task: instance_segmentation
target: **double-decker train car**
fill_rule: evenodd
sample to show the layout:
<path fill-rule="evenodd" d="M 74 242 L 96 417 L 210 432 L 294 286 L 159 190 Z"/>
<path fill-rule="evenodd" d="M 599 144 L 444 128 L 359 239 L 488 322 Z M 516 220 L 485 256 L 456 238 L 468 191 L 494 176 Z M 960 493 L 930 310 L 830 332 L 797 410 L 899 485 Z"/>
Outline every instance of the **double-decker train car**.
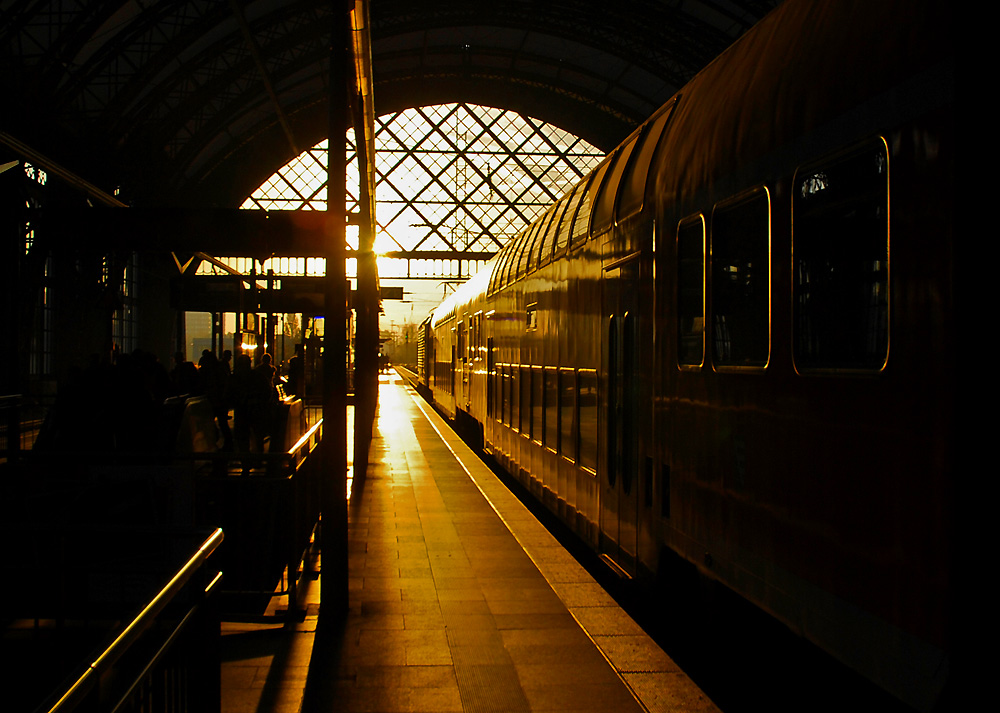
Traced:
<path fill-rule="evenodd" d="M 479 430 L 486 450 L 624 575 L 650 576 L 678 557 L 740 594 L 893 693 L 921 710 L 933 707 L 948 679 L 951 662 L 955 352 L 953 301 L 954 50 L 950 14 L 944 2 L 788 0 L 705 69 L 435 311 L 425 326 L 422 378 L 440 409 Z"/>

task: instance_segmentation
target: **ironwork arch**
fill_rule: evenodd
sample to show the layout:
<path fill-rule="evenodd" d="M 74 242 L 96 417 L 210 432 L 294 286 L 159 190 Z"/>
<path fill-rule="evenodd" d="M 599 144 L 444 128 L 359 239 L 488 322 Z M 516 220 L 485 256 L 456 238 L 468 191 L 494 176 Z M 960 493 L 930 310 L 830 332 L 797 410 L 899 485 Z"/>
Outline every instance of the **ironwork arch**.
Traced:
<path fill-rule="evenodd" d="M 376 252 L 381 255 L 379 273 L 385 278 L 463 279 L 603 159 L 604 153 L 590 143 L 553 125 L 513 111 L 473 104 L 454 103 L 420 107 L 386 114 L 376 119 Z M 286 164 L 248 197 L 241 207 L 268 210 L 325 209 L 327 141 L 323 141 Z M 348 135 L 347 148 L 354 174 L 347 186 L 357 185 L 352 133 Z M 349 192 L 348 211 L 357 211 L 357 197 Z"/>

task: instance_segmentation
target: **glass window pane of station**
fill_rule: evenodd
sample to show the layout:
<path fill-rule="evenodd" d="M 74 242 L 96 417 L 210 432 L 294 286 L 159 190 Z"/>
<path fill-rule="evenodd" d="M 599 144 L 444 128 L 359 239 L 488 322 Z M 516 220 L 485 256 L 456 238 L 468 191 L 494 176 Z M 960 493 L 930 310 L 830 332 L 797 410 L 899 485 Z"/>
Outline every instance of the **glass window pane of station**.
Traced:
<path fill-rule="evenodd" d="M 889 169 L 886 143 L 881 138 L 859 150 L 798 170 L 793 193 L 793 338 L 795 366 L 801 369 L 840 369 L 881 370 L 886 364 L 889 342 Z"/>
<path fill-rule="evenodd" d="M 766 189 L 759 189 L 732 201 L 718 205 L 713 212 L 711 233 L 712 275 L 712 332 L 714 365 L 726 367 L 766 367 L 769 358 L 770 336 L 770 225 L 769 197 Z"/>
<path fill-rule="evenodd" d="M 699 215 L 679 223 L 677 234 L 677 312 L 678 364 L 682 366 L 701 366 L 704 360 L 704 338 L 705 234 L 703 217 Z"/>

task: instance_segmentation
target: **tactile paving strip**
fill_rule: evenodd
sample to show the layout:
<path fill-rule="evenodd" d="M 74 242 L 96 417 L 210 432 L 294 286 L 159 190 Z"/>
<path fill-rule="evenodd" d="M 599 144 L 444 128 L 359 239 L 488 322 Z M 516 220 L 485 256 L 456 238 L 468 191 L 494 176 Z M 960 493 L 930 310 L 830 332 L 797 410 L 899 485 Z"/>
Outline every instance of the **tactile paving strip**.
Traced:
<path fill-rule="evenodd" d="M 455 665 L 455 671 L 464 713 L 518 713 L 531 711 L 529 704 L 520 684 L 514 664 L 498 665 Z"/>

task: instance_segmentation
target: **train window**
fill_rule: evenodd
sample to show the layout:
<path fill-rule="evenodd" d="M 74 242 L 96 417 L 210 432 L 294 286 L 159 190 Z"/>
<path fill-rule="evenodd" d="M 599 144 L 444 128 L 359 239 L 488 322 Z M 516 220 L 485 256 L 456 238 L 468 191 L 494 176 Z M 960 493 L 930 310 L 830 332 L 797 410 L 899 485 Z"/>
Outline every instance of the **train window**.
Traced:
<path fill-rule="evenodd" d="M 478 311 L 472 318 L 473 335 L 471 343 L 471 351 L 470 360 L 481 360 L 483 357 L 483 331 L 482 327 L 483 315 L 482 311 Z"/>
<path fill-rule="evenodd" d="M 589 210 L 582 207 L 588 204 L 586 199 L 589 187 L 595 173 L 593 172 L 578 184 L 567 208 L 567 212 L 560 230 L 561 233 L 559 239 L 560 243 L 565 242 L 571 250 L 586 242 L 586 233 L 589 220 Z M 584 214 L 588 216 L 586 221 L 580 220 L 580 216 Z M 565 233 L 565 238 L 561 234 Z"/>
<path fill-rule="evenodd" d="M 456 353 L 457 346 L 454 334 L 455 330 L 453 329 L 451 352 L 450 371 L 448 389 L 449 393 L 455 394 L 456 368 Z"/>
<path fill-rule="evenodd" d="M 705 249 L 704 217 L 699 215 L 679 223 L 677 234 L 677 360 L 680 367 L 698 367 L 704 363 L 704 315 L 705 303 L 704 296 L 705 273 L 704 269 Z"/>
<path fill-rule="evenodd" d="M 518 269 L 518 276 L 529 274 L 537 265 L 537 256 L 541 241 L 541 234 L 544 230 L 544 223 L 547 221 L 548 213 L 546 213 L 533 224 L 531 236 L 525 247 Z"/>
<path fill-rule="evenodd" d="M 559 373 L 559 439 L 558 450 L 565 457 L 571 461 L 575 461 L 577 457 L 577 450 L 576 433 L 577 429 L 576 398 L 577 394 L 576 373 L 573 368 L 562 368 Z"/>
<path fill-rule="evenodd" d="M 540 222 L 539 229 L 535 240 L 533 246 L 529 264 L 529 272 L 537 269 L 542 264 L 546 238 L 555 212 L 554 207 L 550 207 Z"/>
<path fill-rule="evenodd" d="M 540 243 L 539 254 L 538 267 L 548 263 L 551 259 L 560 215 L 564 207 L 563 201 L 555 205 L 549 212 L 550 217 L 546 219 L 544 229 L 537 243 Z"/>
<path fill-rule="evenodd" d="M 593 369 L 580 369 L 578 375 L 578 391 L 577 396 L 579 417 L 578 424 L 579 464 L 592 474 L 596 474 L 597 468 L 599 429 L 598 409 L 599 407 L 598 390 L 599 381 L 597 371 Z"/>
<path fill-rule="evenodd" d="M 505 264 L 503 286 L 506 286 L 512 282 L 516 273 L 516 263 L 519 247 L 525 238 L 527 230 L 518 235 L 511 247 Z"/>
<path fill-rule="evenodd" d="M 501 287 L 505 287 L 510 284 L 512 277 L 512 272 L 513 266 L 516 260 L 517 249 L 525 234 L 522 231 L 512 242 L 509 247 L 507 257 L 506 255 L 502 275 Z"/>
<path fill-rule="evenodd" d="M 519 375 L 520 383 L 519 424 L 519 431 L 525 436 L 531 437 L 532 430 L 531 417 L 532 372 L 530 367 L 521 366 Z"/>
<path fill-rule="evenodd" d="M 537 303 L 533 302 L 528 304 L 526 310 L 526 331 L 535 331 L 538 325 L 537 318 Z"/>
<path fill-rule="evenodd" d="M 497 364 L 497 374 L 494 411 L 496 420 L 501 423 L 504 423 L 505 415 L 505 409 L 508 408 L 505 403 L 505 390 L 507 387 L 507 381 L 506 370 L 503 365 Z M 499 355 L 499 348 L 495 350 Z"/>
<path fill-rule="evenodd" d="M 792 200 L 793 222 L 793 355 L 797 369 L 881 370 L 887 362 L 889 342 L 889 228 L 888 155 L 885 141 L 880 139 L 857 150 L 797 170 Z"/>
<path fill-rule="evenodd" d="M 491 263 L 491 274 L 488 289 L 488 293 L 491 294 L 497 290 L 503 262 L 504 251 L 506 246 L 503 247 L 495 256 Z"/>
<path fill-rule="evenodd" d="M 605 175 L 611 162 L 610 159 L 606 159 L 593 171 L 591 179 L 583 196 L 574 221 L 572 247 L 586 242 L 590 234 L 590 226 L 594 205 L 595 195 L 599 191 Z"/>
<path fill-rule="evenodd" d="M 621 382 L 621 457 L 622 490 L 625 495 L 630 494 L 632 486 L 635 467 L 635 448 L 636 444 L 635 413 L 637 400 L 636 365 L 636 319 L 634 314 L 627 313 L 622 317 Z"/>
<path fill-rule="evenodd" d="M 510 420 L 507 425 L 517 431 L 521 431 L 521 416 L 520 391 L 521 393 L 520 380 L 521 372 L 520 368 L 511 364 L 510 369 Z"/>
<path fill-rule="evenodd" d="M 537 222 L 537 226 L 531 246 L 526 258 L 526 262 L 525 275 L 538 268 L 541 248 L 546 230 L 551 217 L 551 210 L 547 210 Z"/>
<path fill-rule="evenodd" d="M 532 426 L 531 433 L 533 440 L 539 443 L 543 443 L 546 428 L 545 419 L 545 398 L 546 394 L 545 383 L 545 373 L 542 367 L 533 367 L 532 372 Z"/>
<path fill-rule="evenodd" d="M 512 241 L 507 243 L 498 255 L 498 263 L 493 289 L 500 290 L 504 285 L 507 265 L 513 242 L 517 238 L 515 237 Z"/>
<path fill-rule="evenodd" d="M 487 365 L 486 364 L 487 381 L 486 394 L 487 400 L 486 409 L 488 417 L 495 417 L 496 392 L 497 384 L 495 357 L 496 353 L 493 344 L 493 337 L 487 339 L 486 351 Z"/>
<path fill-rule="evenodd" d="M 570 194 L 564 198 L 561 207 L 559 221 L 555 228 L 555 244 L 553 248 L 553 258 L 565 250 L 569 243 L 572 220 L 578 202 L 579 188 L 579 183 Z"/>
<path fill-rule="evenodd" d="M 618 317 L 612 316 L 608 323 L 608 357 L 607 394 L 605 402 L 607 408 L 606 427 L 606 465 L 608 485 L 614 487 L 616 483 L 620 457 L 618 436 L 620 397 L 620 346 Z"/>
<path fill-rule="evenodd" d="M 512 277 L 519 278 L 527 274 L 530 257 L 539 229 L 541 221 L 536 221 L 530 227 L 525 239 L 521 244 L 518 251 L 516 274 L 512 271 Z"/>
<path fill-rule="evenodd" d="M 546 367 L 544 371 L 544 436 L 543 441 L 546 447 L 554 451 L 557 450 L 559 439 L 559 419 L 560 409 L 559 370 L 555 367 Z"/>
<path fill-rule="evenodd" d="M 676 98 L 673 104 L 647 125 L 647 131 L 640 139 L 636 154 L 622 181 L 616 219 L 620 222 L 642 210 L 649 169 L 664 129 L 673 113 L 676 106 Z"/>
<path fill-rule="evenodd" d="M 763 188 L 714 207 L 711 229 L 711 296 L 713 359 L 715 365 L 723 367 L 766 367 L 769 358 L 770 338 L 770 227 L 769 193 Z"/>
<path fill-rule="evenodd" d="M 509 248 L 509 254 L 507 258 L 503 272 L 504 277 L 501 286 L 504 287 L 510 284 L 516 276 L 516 265 L 520 252 L 521 246 L 526 238 L 531 226 L 527 229 L 517 236 Z"/>
<path fill-rule="evenodd" d="M 512 375 L 511 366 L 508 364 L 503 366 L 503 374 L 501 410 L 502 410 L 501 417 L 502 422 L 507 426 L 511 426 L 512 400 Z"/>
<path fill-rule="evenodd" d="M 592 235 L 600 234 L 612 227 L 614 220 L 614 208 L 622 176 L 636 145 L 637 134 L 633 134 L 630 140 L 616 152 L 612 165 L 596 199 L 590 229 Z"/>
<path fill-rule="evenodd" d="M 509 243 L 501 248 L 494 258 L 494 266 L 489 288 L 490 293 L 497 291 L 501 285 L 504 262 L 508 249 Z"/>

